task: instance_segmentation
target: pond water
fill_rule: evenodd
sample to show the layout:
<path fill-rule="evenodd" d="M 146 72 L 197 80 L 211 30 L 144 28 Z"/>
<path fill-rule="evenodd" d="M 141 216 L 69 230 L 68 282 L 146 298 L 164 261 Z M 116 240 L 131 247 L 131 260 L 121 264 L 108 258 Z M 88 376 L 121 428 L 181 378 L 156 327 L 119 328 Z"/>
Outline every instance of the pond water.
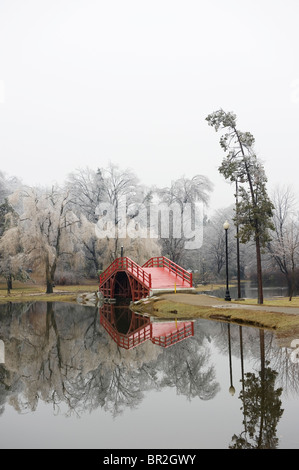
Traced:
<path fill-rule="evenodd" d="M 233 447 L 299 449 L 299 384 L 298 361 L 290 339 L 277 338 L 272 332 L 214 321 L 198 320 L 191 322 L 154 322 L 149 318 L 134 314 L 127 308 L 108 306 L 102 309 L 63 303 L 37 303 L 0 305 L 0 340 L 2 347 L 0 370 L 0 448 L 5 449 L 208 449 L 227 449 Z"/>
<path fill-rule="evenodd" d="M 265 299 L 275 297 L 284 296 L 288 296 L 288 288 L 283 286 L 279 287 L 280 286 L 263 286 L 263 295 Z M 241 283 L 241 298 L 258 298 L 258 290 L 256 285 L 254 285 L 250 282 Z M 206 292 L 220 298 L 225 298 L 226 290 L 225 286 L 222 288 L 215 289 Z M 238 290 L 236 286 L 229 286 L 229 292 L 232 299 L 238 298 Z M 298 295 L 298 292 L 295 292 L 294 295 Z"/>

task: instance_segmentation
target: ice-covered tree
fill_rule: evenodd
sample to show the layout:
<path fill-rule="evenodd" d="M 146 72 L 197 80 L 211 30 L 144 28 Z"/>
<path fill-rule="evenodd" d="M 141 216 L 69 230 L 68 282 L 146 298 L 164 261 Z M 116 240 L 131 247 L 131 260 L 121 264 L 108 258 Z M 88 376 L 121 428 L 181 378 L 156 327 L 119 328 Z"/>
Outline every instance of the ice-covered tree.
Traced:
<path fill-rule="evenodd" d="M 127 255 L 142 251 L 142 246 L 146 252 L 150 243 L 142 242 L 133 229 L 134 237 L 130 236 L 130 227 L 141 224 L 140 209 L 145 207 L 150 198 L 151 191 L 140 184 L 134 172 L 129 169 L 123 169 L 111 163 L 105 168 L 99 168 L 95 171 L 88 168 L 70 174 L 66 185 L 69 190 L 72 209 L 80 219 L 80 229 L 78 233 L 78 243 L 81 239 L 81 247 L 89 263 L 95 270 L 102 269 L 120 255 L 120 246 L 124 247 Z M 100 237 L 96 226 L 99 221 L 98 227 L 103 229 Z M 106 229 L 105 222 L 110 223 L 111 231 Z M 146 220 L 142 220 L 146 227 Z"/>
<path fill-rule="evenodd" d="M 200 202 L 204 205 L 208 205 L 209 195 L 213 188 L 211 181 L 205 175 L 196 175 L 191 178 L 182 177 L 172 182 L 170 187 L 166 187 L 157 191 L 161 202 L 167 205 L 172 210 L 169 214 L 169 237 L 161 238 L 162 250 L 163 254 L 171 259 L 176 263 L 184 262 L 185 244 L 187 239 L 183 224 L 184 215 L 187 205 L 194 209 L 196 202 Z M 195 212 L 190 212 L 191 220 L 186 222 L 191 226 L 195 224 Z M 203 223 L 203 220 L 197 222 Z"/>
<path fill-rule="evenodd" d="M 78 169 L 74 172 L 69 174 L 65 185 L 69 193 L 70 204 L 74 212 L 78 214 L 83 214 L 87 220 L 94 223 L 97 219 L 96 212 L 97 207 L 103 198 L 104 184 L 103 178 L 101 170 L 96 171 L 87 167 L 82 169 Z"/>
<path fill-rule="evenodd" d="M 73 232 L 74 228 L 78 223 L 78 218 L 73 212 L 70 207 L 70 200 L 68 192 L 57 187 L 53 187 L 47 190 L 29 188 L 26 190 L 19 191 L 11 197 L 11 203 L 16 205 L 20 213 L 19 223 L 22 243 L 27 257 L 27 263 L 29 261 L 44 270 L 46 281 L 46 293 L 53 293 L 54 278 L 58 263 L 62 256 L 72 256 L 74 237 Z"/>
<path fill-rule="evenodd" d="M 284 188 L 278 187 L 274 192 L 272 199 L 274 204 L 273 221 L 274 229 L 272 232 L 272 238 L 268 245 L 268 249 L 279 269 L 286 279 L 288 289 L 289 301 L 293 297 L 295 282 L 295 270 L 299 260 L 299 219 L 297 210 L 295 204 L 295 198 L 290 188 L 286 187 Z"/>
<path fill-rule="evenodd" d="M 4 200 L 0 205 L 0 275 L 5 278 L 7 286 L 7 291 L 9 295 L 13 285 L 13 280 L 17 280 L 24 281 L 30 277 L 23 268 L 24 255 L 20 241 L 20 234 L 17 228 L 18 220 L 18 215 L 9 202 L 6 196 Z M 8 195 L 14 186 L 7 185 L 2 194 Z"/>
<path fill-rule="evenodd" d="M 24 267 L 25 257 L 23 252 L 23 248 L 20 242 L 21 236 L 18 227 L 11 227 L 6 231 L 0 239 L 0 275 L 5 278 L 7 286 L 7 292 L 9 295 L 13 284 L 13 280 L 17 280 L 24 282 L 30 279 L 29 275 Z"/>

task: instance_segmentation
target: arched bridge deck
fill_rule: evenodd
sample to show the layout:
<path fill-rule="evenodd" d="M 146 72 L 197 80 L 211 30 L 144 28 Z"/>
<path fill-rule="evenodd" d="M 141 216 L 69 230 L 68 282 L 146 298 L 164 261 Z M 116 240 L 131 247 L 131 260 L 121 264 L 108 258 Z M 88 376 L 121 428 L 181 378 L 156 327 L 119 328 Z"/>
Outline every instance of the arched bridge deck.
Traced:
<path fill-rule="evenodd" d="M 171 290 L 192 288 L 192 274 L 167 258 L 163 256 L 149 259 L 143 266 L 139 266 L 136 262 L 127 257 L 122 257 L 118 258 L 100 275 L 99 286 L 99 290 L 105 297 L 110 299 L 119 298 L 126 298 L 135 301 L 147 296 L 151 295 L 154 291 L 166 289 Z"/>

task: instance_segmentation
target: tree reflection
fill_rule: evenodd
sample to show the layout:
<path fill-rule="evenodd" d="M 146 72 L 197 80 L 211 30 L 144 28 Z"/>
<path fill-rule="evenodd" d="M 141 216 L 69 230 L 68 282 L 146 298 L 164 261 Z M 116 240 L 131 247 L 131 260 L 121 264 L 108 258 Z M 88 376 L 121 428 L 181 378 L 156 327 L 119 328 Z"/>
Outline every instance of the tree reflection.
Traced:
<path fill-rule="evenodd" d="M 239 397 L 242 402 L 244 432 L 232 438 L 231 448 L 277 447 L 276 426 L 282 414 L 280 397 L 282 388 L 277 388 L 281 374 L 280 367 L 274 368 L 272 363 L 266 363 L 266 359 L 279 361 L 286 370 L 290 360 L 286 353 L 285 361 L 269 335 L 260 330 L 260 341 L 256 341 L 256 329 L 248 329 L 235 326 L 227 329 L 227 324 L 195 322 L 196 334 L 165 349 L 147 341 L 130 350 L 120 348 L 101 325 L 97 308 L 66 304 L 37 303 L 20 306 L 1 306 L 0 338 L 5 342 L 6 359 L 4 364 L 0 366 L 0 413 L 8 403 L 21 413 L 36 410 L 39 400 L 53 405 L 55 413 L 74 414 L 79 415 L 101 408 L 118 417 L 124 410 L 138 407 L 149 390 L 160 391 L 169 387 L 188 399 L 212 400 L 221 389 L 215 375 L 215 368 L 210 355 L 215 345 L 222 353 L 241 357 L 242 390 Z M 259 357 L 260 373 L 244 374 L 243 354 L 253 362 Z M 292 364 L 293 390 L 298 382 L 298 364 Z M 214 346 L 211 341 L 212 334 Z"/>
<path fill-rule="evenodd" d="M 8 401 L 19 412 L 36 411 L 39 400 L 51 403 L 56 414 L 67 406 L 66 415 L 77 414 L 94 410 L 100 407 L 110 412 L 115 416 L 121 414 L 125 409 L 138 407 L 148 390 L 161 390 L 165 387 L 175 387 L 178 393 L 190 399 L 197 397 L 207 400 L 212 398 L 219 391 L 219 384 L 215 382 L 214 368 L 209 363 L 208 345 L 203 344 L 204 336 L 199 334 L 197 338 L 191 337 L 184 343 L 178 343 L 167 349 L 157 346 L 150 341 L 144 343 L 130 351 L 120 348 L 109 336 L 100 324 L 98 310 L 90 307 L 85 307 L 68 304 L 57 304 L 48 302 L 32 304 L 20 310 L 15 309 L 7 315 L 3 315 L 0 327 L 0 333 L 7 342 L 7 363 L 0 368 L 0 406 L 2 411 Z"/>
<path fill-rule="evenodd" d="M 276 380 L 278 373 L 269 366 L 269 362 L 265 361 L 265 350 L 264 331 L 260 329 L 260 355 L 261 367 L 258 373 L 249 372 L 244 375 L 241 380 L 242 384 L 242 389 L 239 396 L 242 402 L 243 418 L 244 431 L 239 435 L 235 434 L 232 438 L 232 443 L 229 447 L 233 449 L 250 449 L 254 448 L 263 449 L 273 449 L 277 447 L 278 443 L 278 439 L 276 436 L 278 422 L 283 413 L 282 404 L 280 397 L 282 393 L 282 388 L 275 389 Z"/>
<path fill-rule="evenodd" d="M 233 443 L 228 447 L 238 449 L 242 448 L 247 449 L 251 448 L 268 449 L 276 448 L 278 444 L 278 439 L 276 436 L 276 430 L 279 420 L 283 413 L 280 397 L 282 391 L 281 387 L 275 390 L 275 381 L 277 376 L 277 372 L 270 368 L 265 368 L 263 372 L 261 371 L 256 375 L 253 373 L 245 373 L 244 390 L 240 392 L 240 398 L 243 404 L 242 408 L 245 413 L 243 423 L 245 430 L 239 436 L 235 435 L 232 437 Z"/>
<path fill-rule="evenodd" d="M 184 395 L 190 400 L 197 397 L 203 400 L 207 400 L 211 399 L 217 394 L 220 389 L 219 385 L 215 380 L 215 372 L 214 367 L 209 366 L 209 359 L 210 357 L 209 350 L 205 348 L 201 348 L 196 340 L 190 341 L 183 343 L 178 343 L 175 348 L 171 349 L 170 354 L 162 356 L 164 360 L 161 365 L 164 375 L 161 382 L 162 387 L 166 386 L 175 387 L 178 394 Z"/>
<path fill-rule="evenodd" d="M 0 417 L 2 413 L 3 414 L 5 408 L 5 404 L 7 395 L 7 390 L 5 386 L 5 378 L 6 372 L 4 367 L 1 363 L 0 365 Z"/>

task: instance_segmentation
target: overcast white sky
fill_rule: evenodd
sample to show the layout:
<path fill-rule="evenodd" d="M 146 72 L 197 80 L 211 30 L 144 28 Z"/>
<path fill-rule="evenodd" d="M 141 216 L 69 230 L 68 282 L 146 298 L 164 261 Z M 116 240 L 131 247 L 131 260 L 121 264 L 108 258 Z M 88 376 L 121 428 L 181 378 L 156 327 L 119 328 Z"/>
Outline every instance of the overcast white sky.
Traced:
<path fill-rule="evenodd" d="M 206 115 L 220 108 L 237 113 L 239 130 L 251 132 L 255 136 L 257 153 L 264 163 L 269 192 L 278 184 L 291 185 L 296 190 L 298 175 L 299 66 L 299 0 L 24 0 L 0 0 L 0 169 L 8 175 L 16 175 L 29 185 L 63 182 L 69 172 L 87 166 L 93 169 L 106 166 L 109 161 L 134 170 L 142 184 L 164 186 L 181 176 L 191 177 L 198 173 L 207 176 L 215 184 L 211 202 L 212 208 L 222 208 L 233 202 L 233 189 L 217 171 L 224 154 L 219 145 L 219 136 L 205 121 Z"/>

